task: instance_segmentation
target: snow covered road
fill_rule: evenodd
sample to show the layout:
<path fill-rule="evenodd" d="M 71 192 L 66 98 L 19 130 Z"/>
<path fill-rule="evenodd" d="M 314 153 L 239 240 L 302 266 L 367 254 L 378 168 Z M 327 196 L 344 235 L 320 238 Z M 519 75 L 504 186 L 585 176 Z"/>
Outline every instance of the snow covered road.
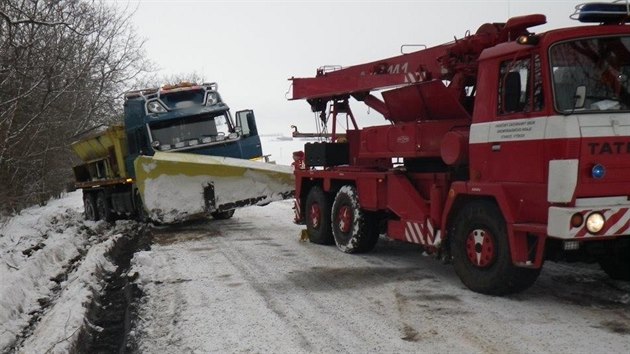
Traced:
<path fill-rule="evenodd" d="M 136 253 L 132 263 L 132 272 L 138 272 L 137 282 L 144 294 L 140 301 L 136 326 L 130 336 L 142 353 L 170 352 L 193 353 L 222 352 L 401 352 L 532 353 L 541 352 L 566 353 L 630 353 L 630 283 L 612 281 L 596 267 L 547 263 L 537 283 L 528 291 L 511 297 L 499 298 L 476 294 L 463 287 L 451 267 L 424 256 L 416 247 L 381 239 L 374 252 L 360 256 L 343 254 L 333 246 L 322 246 L 299 241 L 300 227 L 291 223 L 291 201 L 283 201 L 265 206 L 238 210 L 233 220 L 198 222 L 154 229 L 152 250 Z"/>
<path fill-rule="evenodd" d="M 321 246 L 298 240 L 302 227 L 293 224 L 290 200 L 238 210 L 232 220 L 207 220 L 168 226 L 153 226 L 145 236 L 139 223 L 118 220 L 115 225 L 82 221 L 80 191 L 42 207 L 29 208 L 0 226 L 0 353 L 45 353 L 130 351 L 148 353 L 269 352 L 439 352 L 498 353 L 630 353 L 630 283 L 611 280 L 595 266 L 547 263 L 534 287 L 520 294 L 500 299 L 470 292 L 460 282 L 451 267 L 423 255 L 416 246 L 381 239 L 373 253 L 361 255 L 345 255 L 332 246 Z M 129 271 L 117 253 L 142 247 L 151 237 L 151 247 L 134 254 Z M 143 293 L 126 292 L 125 280 L 134 281 Z M 134 311 L 125 313 L 129 294 L 136 293 Z M 126 337 L 127 319 L 131 318 L 131 331 Z M 121 291 L 107 292 L 114 285 Z"/>

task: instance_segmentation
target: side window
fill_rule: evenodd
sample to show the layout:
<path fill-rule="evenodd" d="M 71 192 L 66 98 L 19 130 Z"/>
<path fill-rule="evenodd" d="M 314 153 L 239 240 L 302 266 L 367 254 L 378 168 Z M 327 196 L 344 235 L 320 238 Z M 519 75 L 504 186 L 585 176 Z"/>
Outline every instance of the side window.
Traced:
<path fill-rule="evenodd" d="M 540 111 L 543 107 L 543 96 L 542 73 L 541 64 L 539 55 L 536 55 L 532 58 L 523 58 L 515 60 L 510 60 L 502 62 L 500 68 L 500 77 L 498 97 L 498 114 L 501 115 L 525 112 Z"/>
<path fill-rule="evenodd" d="M 543 82 L 542 75 L 542 66 L 540 57 L 537 53 L 534 57 L 533 95 L 533 111 L 542 111 L 544 106 Z"/>
<path fill-rule="evenodd" d="M 225 115 L 215 116 L 214 121 L 216 128 L 217 134 L 220 135 L 222 134 L 226 136 L 230 134 L 230 128 L 227 120 Z"/>

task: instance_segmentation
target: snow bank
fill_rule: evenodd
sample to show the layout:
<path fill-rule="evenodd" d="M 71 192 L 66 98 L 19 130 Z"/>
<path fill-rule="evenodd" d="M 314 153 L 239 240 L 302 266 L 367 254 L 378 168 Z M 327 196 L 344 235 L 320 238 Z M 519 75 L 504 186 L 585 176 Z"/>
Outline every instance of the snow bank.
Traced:
<path fill-rule="evenodd" d="M 88 255 L 88 259 L 79 264 L 89 246 L 99 241 L 100 235 L 107 224 L 83 221 L 82 191 L 75 191 L 58 200 L 51 200 L 45 207 L 32 207 L 24 210 L 0 226 L 0 313 L 0 349 L 13 346 L 17 338 L 27 327 L 32 318 L 50 303 L 60 301 L 54 298 L 62 289 L 64 297 L 80 298 L 79 304 L 85 301 L 88 290 L 76 288 L 93 272 L 96 264 L 102 265 L 102 260 L 95 259 L 94 252 L 102 252 L 100 246 L 92 249 Z M 68 307 L 74 307 L 73 314 L 65 313 L 63 323 L 68 325 L 83 320 L 76 303 L 69 302 Z M 91 268 L 81 273 L 69 273 L 75 266 Z M 73 284 L 77 277 L 84 280 Z M 46 333 L 45 337 L 57 338 Z"/>
<path fill-rule="evenodd" d="M 27 325 L 32 313 L 41 307 L 40 302 L 45 302 L 49 293 L 58 284 L 50 279 L 63 272 L 64 267 L 85 249 L 87 242 L 86 237 L 77 237 L 79 221 L 82 217 L 82 201 L 80 192 L 74 192 L 64 198 L 50 202 L 47 206 L 27 208 L 0 227 L 0 294 L 0 349 L 10 345 L 23 328 Z"/>
<path fill-rule="evenodd" d="M 87 311 L 86 304 L 90 303 L 94 295 L 99 293 L 102 289 L 102 274 L 114 272 L 117 268 L 104 255 L 111 250 L 117 240 L 122 235 L 118 234 L 97 245 L 92 246 L 76 272 L 72 273 L 67 281 L 60 297 L 42 319 L 34 332 L 23 345 L 19 352 L 26 353 L 66 353 L 70 351 L 76 341 L 80 329 L 84 325 Z"/>

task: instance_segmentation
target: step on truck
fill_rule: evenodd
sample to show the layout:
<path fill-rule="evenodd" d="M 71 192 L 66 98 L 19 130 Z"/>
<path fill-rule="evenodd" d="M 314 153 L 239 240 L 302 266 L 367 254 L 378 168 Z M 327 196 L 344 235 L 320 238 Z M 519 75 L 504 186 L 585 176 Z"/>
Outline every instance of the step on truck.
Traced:
<path fill-rule="evenodd" d="M 546 259 L 595 262 L 613 279 L 630 280 L 630 28 L 625 23 L 630 16 L 626 3 L 582 3 L 571 17 L 585 24 L 536 34 L 530 28 L 547 23 L 544 15 L 538 14 L 511 18 L 505 23 L 485 23 L 475 32 L 449 43 L 369 63 L 330 70 L 319 68 L 314 78 L 292 78 L 292 99 L 305 99 L 333 131 L 330 141 L 305 144 L 305 169 L 296 171 L 296 222 L 305 224 L 311 243 L 334 244 L 346 254 L 373 250 L 381 232 L 395 240 L 416 244 L 440 258 L 453 262 L 456 274 L 469 289 L 485 294 L 502 295 L 524 290 L 534 283 Z M 351 97 L 383 115 L 389 124 L 359 129 L 348 102 Z M 339 120 L 349 125 L 344 140 L 334 137 Z M 383 88 L 382 99 L 373 92 Z"/>
<path fill-rule="evenodd" d="M 71 146 L 84 163 L 74 167 L 75 186 L 82 189 L 86 219 L 111 221 L 120 216 L 167 222 L 178 221 L 207 213 L 218 219 L 229 219 L 238 207 L 285 198 L 292 194 L 293 180 L 290 168 L 265 163 L 253 110 L 238 111 L 234 120 L 227 105 L 222 99 L 215 83 L 203 84 L 181 83 L 125 93 L 124 124 L 96 127 L 76 136 Z"/>

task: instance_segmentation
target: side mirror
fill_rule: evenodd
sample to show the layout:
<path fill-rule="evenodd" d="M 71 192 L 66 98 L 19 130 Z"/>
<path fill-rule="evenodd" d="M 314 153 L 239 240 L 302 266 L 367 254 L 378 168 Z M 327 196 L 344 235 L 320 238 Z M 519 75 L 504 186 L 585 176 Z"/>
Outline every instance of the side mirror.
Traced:
<path fill-rule="evenodd" d="M 574 108 L 578 109 L 579 108 L 583 108 L 585 103 L 586 93 L 586 87 L 585 85 L 581 85 L 576 88 L 574 99 L 575 99 Z"/>
<path fill-rule="evenodd" d="M 247 113 L 247 120 L 250 131 L 250 134 L 253 136 L 258 135 L 257 128 L 256 120 L 255 119 L 254 113 L 255 112 L 251 111 Z"/>
<path fill-rule="evenodd" d="M 257 130 L 254 114 L 252 110 L 244 110 L 236 112 L 236 126 L 242 129 L 243 136 L 254 136 L 258 135 Z"/>

